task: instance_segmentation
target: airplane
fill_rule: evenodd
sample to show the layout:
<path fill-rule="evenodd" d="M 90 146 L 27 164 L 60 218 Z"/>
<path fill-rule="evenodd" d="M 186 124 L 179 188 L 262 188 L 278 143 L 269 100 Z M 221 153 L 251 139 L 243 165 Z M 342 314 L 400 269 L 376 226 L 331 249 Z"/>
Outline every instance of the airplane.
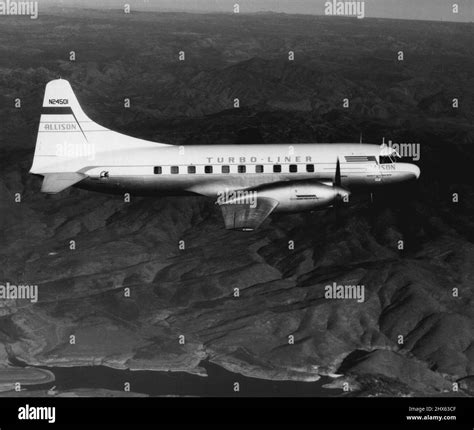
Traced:
<path fill-rule="evenodd" d="M 69 82 L 63 79 L 55 79 L 46 84 L 33 162 L 30 173 L 43 177 L 41 192 L 55 194 L 70 187 L 115 194 L 128 194 L 137 196 L 198 195 L 213 198 L 222 211 L 226 229 L 253 231 L 272 213 L 310 211 L 326 208 L 348 201 L 352 190 L 371 189 L 418 179 L 421 171 L 415 164 L 396 162 L 399 154 L 390 146 L 358 143 L 297 144 L 194 145 L 180 146 L 142 140 L 112 131 L 92 121 L 83 111 Z"/>

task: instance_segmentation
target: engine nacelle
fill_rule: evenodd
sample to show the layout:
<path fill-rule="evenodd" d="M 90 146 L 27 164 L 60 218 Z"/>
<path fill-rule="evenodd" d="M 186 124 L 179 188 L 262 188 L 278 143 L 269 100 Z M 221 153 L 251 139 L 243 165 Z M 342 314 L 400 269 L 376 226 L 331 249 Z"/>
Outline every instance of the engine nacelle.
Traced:
<path fill-rule="evenodd" d="M 343 196 L 348 195 L 348 191 L 341 188 L 323 184 L 317 184 L 310 182 L 301 181 L 292 183 L 285 186 L 280 185 L 266 189 L 258 190 L 257 197 L 267 197 L 277 200 L 279 203 L 274 212 L 294 212 L 307 211 L 331 206 L 337 198 L 343 198 Z"/>
<path fill-rule="evenodd" d="M 258 205 L 258 198 L 268 198 L 274 200 L 278 203 L 273 212 L 297 212 L 313 210 L 331 206 L 337 198 L 344 199 L 350 195 L 349 191 L 337 186 L 327 185 L 310 181 L 296 181 L 285 184 L 280 183 L 265 185 L 248 190 L 242 190 L 242 195 L 226 201 L 229 203 L 249 203 L 254 205 Z"/>

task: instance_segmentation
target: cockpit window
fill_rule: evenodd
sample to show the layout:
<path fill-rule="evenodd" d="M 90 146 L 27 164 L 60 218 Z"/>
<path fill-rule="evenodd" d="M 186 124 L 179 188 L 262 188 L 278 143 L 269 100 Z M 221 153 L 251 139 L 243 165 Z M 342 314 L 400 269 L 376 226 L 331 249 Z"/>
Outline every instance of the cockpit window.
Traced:
<path fill-rule="evenodd" d="M 395 158 L 390 156 L 380 156 L 379 159 L 380 164 L 391 164 L 395 162 Z"/>
<path fill-rule="evenodd" d="M 401 158 L 397 151 L 393 148 L 384 144 L 381 147 L 379 156 L 379 160 L 380 164 L 389 164 L 396 163 L 397 159 L 397 158 Z"/>

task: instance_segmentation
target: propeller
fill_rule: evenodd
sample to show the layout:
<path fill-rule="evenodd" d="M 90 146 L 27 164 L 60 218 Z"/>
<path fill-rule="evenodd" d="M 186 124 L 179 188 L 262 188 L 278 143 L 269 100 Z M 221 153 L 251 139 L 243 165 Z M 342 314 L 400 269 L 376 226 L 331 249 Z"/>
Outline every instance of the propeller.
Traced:
<path fill-rule="evenodd" d="M 334 207 L 335 213 L 336 223 L 338 223 L 340 219 L 339 214 L 341 201 L 349 198 L 350 192 L 342 187 L 341 176 L 341 170 L 339 157 L 337 157 L 336 167 L 334 180 L 333 187 L 336 193 L 336 197 L 334 201 Z"/>
<path fill-rule="evenodd" d="M 350 195 L 350 191 L 342 187 L 341 174 L 341 170 L 339 156 L 337 159 L 336 165 L 335 176 L 333 184 L 333 187 L 336 192 L 337 196 L 337 200 L 341 200 L 348 199 L 349 195 Z"/>
<path fill-rule="evenodd" d="M 341 186 L 341 179 L 340 164 L 339 157 L 337 157 L 336 169 L 335 176 L 334 186 L 339 187 Z"/>

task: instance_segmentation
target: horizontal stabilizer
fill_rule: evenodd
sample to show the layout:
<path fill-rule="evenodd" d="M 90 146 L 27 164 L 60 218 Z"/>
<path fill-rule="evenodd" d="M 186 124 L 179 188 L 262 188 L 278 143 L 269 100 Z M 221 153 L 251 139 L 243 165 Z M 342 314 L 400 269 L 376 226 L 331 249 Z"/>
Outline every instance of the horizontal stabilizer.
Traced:
<path fill-rule="evenodd" d="M 75 184 L 81 181 L 86 178 L 85 174 L 74 172 L 69 173 L 54 173 L 44 174 L 44 179 L 42 185 L 41 191 L 45 193 L 53 194 L 58 193 Z"/>

